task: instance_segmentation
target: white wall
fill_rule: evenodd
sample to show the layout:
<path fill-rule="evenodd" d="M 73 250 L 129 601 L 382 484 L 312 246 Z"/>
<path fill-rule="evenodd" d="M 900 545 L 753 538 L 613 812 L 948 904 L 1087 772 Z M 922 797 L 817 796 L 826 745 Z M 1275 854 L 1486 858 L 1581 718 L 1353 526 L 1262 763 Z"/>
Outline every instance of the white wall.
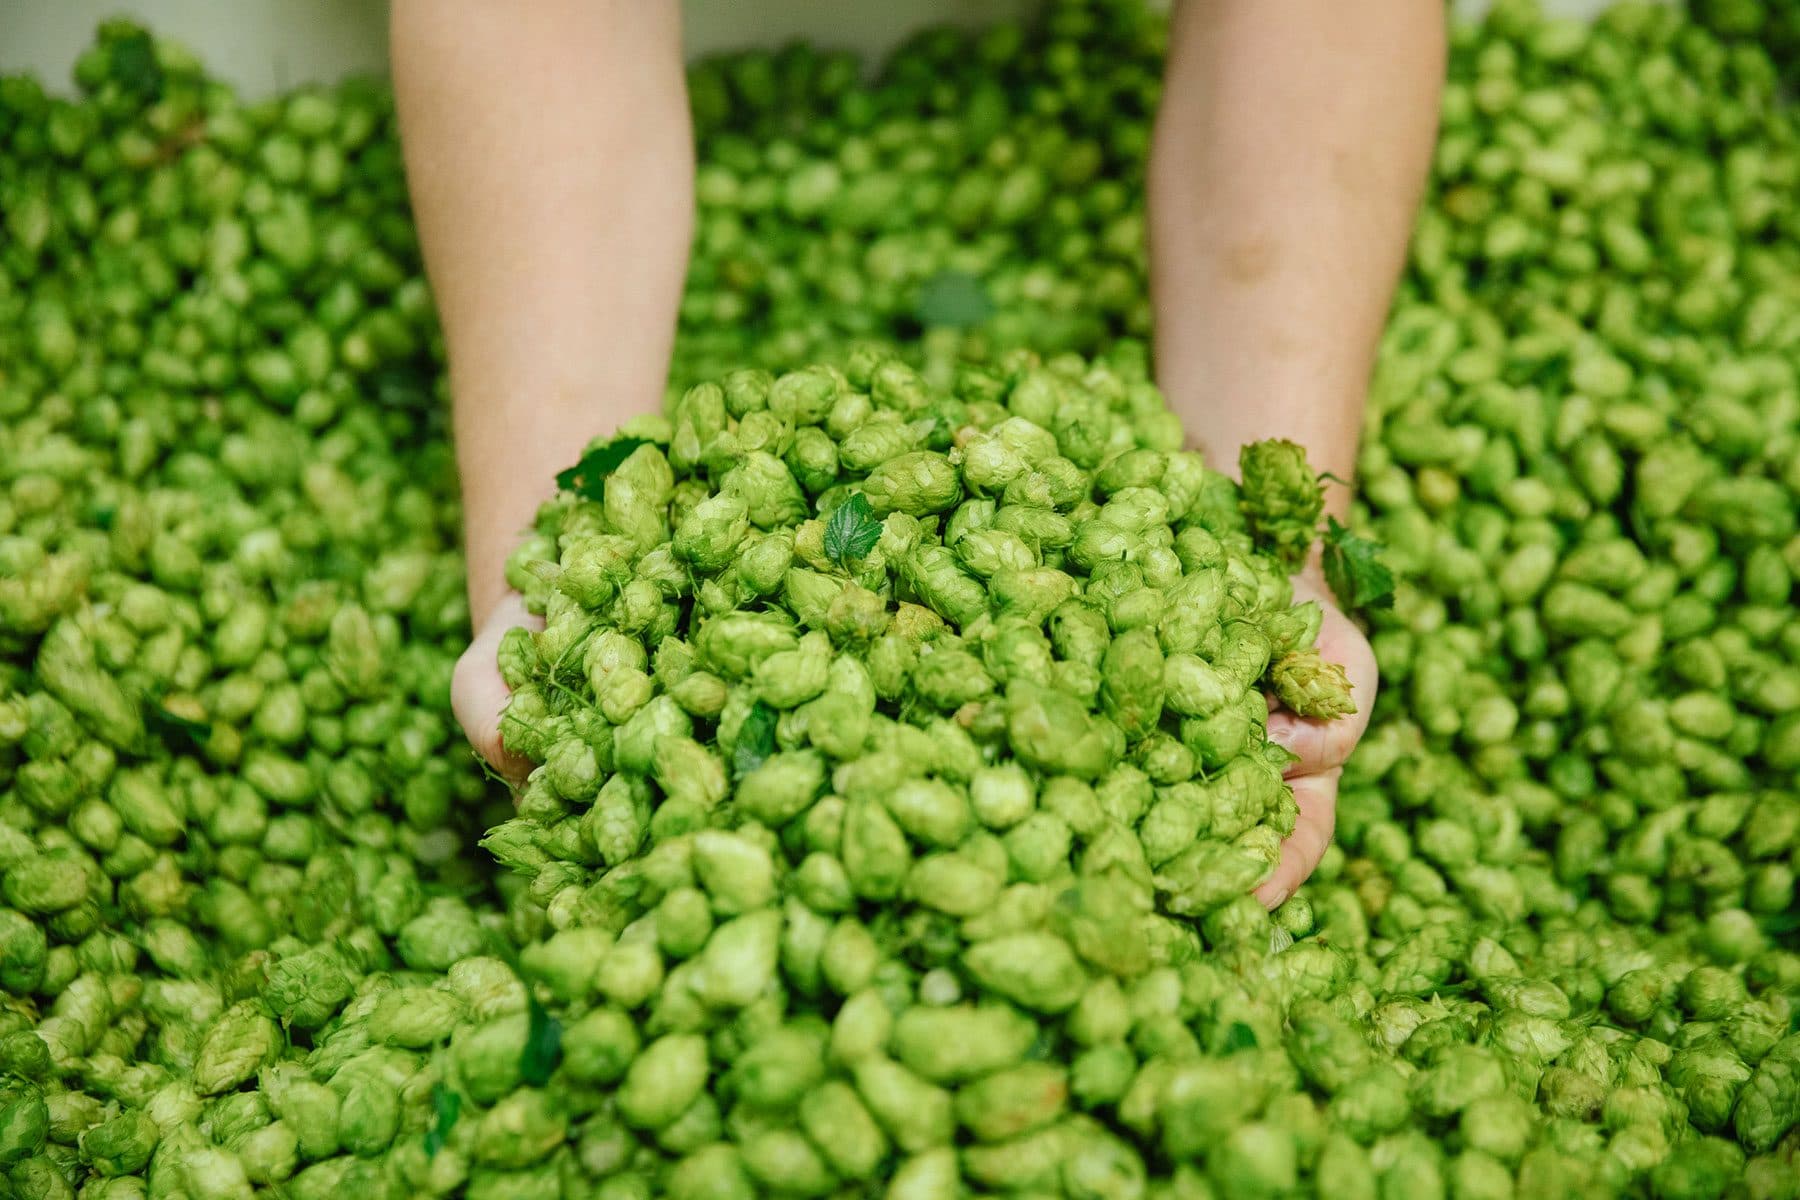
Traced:
<path fill-rule="evenodd" d="M 0 0 L 0 73 L 34 72 L 54 89 L 67 90 L 70 67 L 102 18 L 127 13 L 194 48 L 214 71 L 254 96 L 309 81 L 384 70 L 386 50 L 385 0 Z M 919 27 L 948 22 L 980 26 L 1021 15 L 1035 7 L 1033 0 L 683 0 L 689 54 L 696 55 L 751 45 L 776 45 L 798 37 L 869 57 L 881 55 Z M 1609 0 L 1545 0 L 1547 9 L 1585 16 L 1606 6 Z M 1459 12 L 1479 11 L 1484 0 L 1455 0 Z"/>

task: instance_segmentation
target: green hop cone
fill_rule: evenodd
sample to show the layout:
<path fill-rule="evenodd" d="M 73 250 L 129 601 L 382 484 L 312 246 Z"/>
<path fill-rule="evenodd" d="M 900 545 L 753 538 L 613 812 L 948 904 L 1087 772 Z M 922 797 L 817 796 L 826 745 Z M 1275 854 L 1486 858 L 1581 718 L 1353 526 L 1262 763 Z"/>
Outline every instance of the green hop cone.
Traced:
<path fill-rule="evenodd" d="M 194 1086 L 203 1094 L 217 1094 L 238 1086 L 253 1076 L 279 1053 L 284 1040 L 278 1027 L 258 1002 L 245 1000 L 225 1011 L 204 1034 L 194 1066 Z"/>
<path fill-rule="evenodd" d="M 1317 524 L 1323 511 L 1324 488 L 1307 462 L 1303 447 L 1281 438 L 1249 443 L 1240 450 L 1239 465 L 1242 478 L 1240 506 L 1254 536 L 1268 544 L 1276 558 L 1290 571 L 1300 567 L 1316 535 Z"/>
<path fill-rule="evenodd" d="M 1356 710 L 1350 683 L 1342 665 L 1324 659 L 1316 649 L 1308 648 L 1283 655 L 1269 667 L 1269 679 L 1278 700 L 1291 712 L 1301 717 L 1330 719 L 1353 714 Z"/>
<path fill-rule="evenodd" d="M 128 1112 L 89 1128 L 80 1135 L 79 1148 L 82 1160 L 100 1175 L 113 1177 L 135 1175 L 148 1163 L 158 1141 L 159 1133 L 153 1121 L 142 1112 Z"/>

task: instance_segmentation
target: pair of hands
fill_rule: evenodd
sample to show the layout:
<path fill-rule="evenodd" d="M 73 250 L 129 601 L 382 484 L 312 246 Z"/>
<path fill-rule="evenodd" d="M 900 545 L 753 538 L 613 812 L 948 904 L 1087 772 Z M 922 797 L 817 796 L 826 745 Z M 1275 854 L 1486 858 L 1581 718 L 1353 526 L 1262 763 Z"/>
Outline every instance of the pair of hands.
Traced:
<path fill-rule="evenodd" d="M 1296 828 L 1284 843 L 1277 869 L 1254 893 L 1271 910 L 1287 899 L 1313 872 L 1334 837 L 1338 783 L 1345 763 L 1367 726 L 1378 680 L 1375 657 L 1363 632 L 1342 612 L 1316 572 L 1310 570 L 1294 579 L 1295 599 L 1319 601 L 1324 615 L 1317 645 L 1322 656 L 1343 666 L 1352 685 L 1356 712 L 1335 720 L 1307 719 L 1273 708 L 1268 719 L 1269 738 L 1299 756 L 1286 774 L 1299 808 Z M 510 780 L 522 780 L 531 763 L 507 752 L 501 743 L 498 723 L 509 693 L 496 665 L 500 639 L 512 627 L 541 628 L 542 620 L 527 613 L 518 594 L 509 592 L 489 615 L 456 665 L 451 688 L 454 713 L 477 753 Z"/>

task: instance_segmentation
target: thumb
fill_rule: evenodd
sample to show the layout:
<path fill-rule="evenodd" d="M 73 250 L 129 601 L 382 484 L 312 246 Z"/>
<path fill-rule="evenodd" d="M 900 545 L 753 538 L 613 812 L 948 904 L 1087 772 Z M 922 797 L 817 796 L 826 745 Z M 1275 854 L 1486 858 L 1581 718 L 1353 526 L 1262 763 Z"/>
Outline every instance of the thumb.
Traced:
<path fill-rule="evenodd" d="M 1286 769 L 1289 776 L 1318 774 L 1342 766 L 1355 746 L 1360 731 L 1353 722 L 1343 719 L 1326 720 L 1300 717 L 1278 708 L 1268 716 L 1267 735 L 1270 740 L 1294 754 L 1298 761 Z"/>
<path fill-rule="evenodd" d="M 496 607 L 456 663 L 452 679 L 452 710 L 477 754 L 516 787 L 528 776 L 533 763 L 505 749 L 500 732 L 500 719 L 510 695 L 497 663 L 500 641 L 513 627 L 542 628 L 542 620 L 526 611 L 522 598 L 511 592 Z"/>
<path fill-rule="evenodd" d="M 1334 836 L 1339 769 L 1335 768 L 1321 773 L 1299 776 L 1289 780 L 1298 808 L 1295 828 L 1282 845 L 1279 861 L 1273 873 L 1255 891 L 1256 898 L 1271 910 L 1279 906 L 1302 885 L 1318 865 Z"/>

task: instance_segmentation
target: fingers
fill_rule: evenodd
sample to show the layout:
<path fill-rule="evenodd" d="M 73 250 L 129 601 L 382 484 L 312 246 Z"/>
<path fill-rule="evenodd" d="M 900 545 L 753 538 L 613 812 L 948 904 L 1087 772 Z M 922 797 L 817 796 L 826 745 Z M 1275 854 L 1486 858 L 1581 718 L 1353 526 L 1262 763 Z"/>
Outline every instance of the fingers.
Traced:
<path fill-rule="evenodd" d="M 1267 726 L 1269 739 L 1297 756 L 1298 761 L 1290 765 L 1286 773 L 1290 778 L 1315 775 L 1342 767 L 1355 747 L 1362 729 L 1346 718 L 1332 720 L 1301 718 L 1283 709 L 1270 713 Z"/>
<path fill-rule="evenodd" d="M 515 786 L 524 780 L 531 767 L 529 761 L 507 751 L 502 744 L 499 723 L 509 692 L 496 667 L 492 650 L 477 639 L 459 658 L 452 677 L 452 705 L 454 714 L 475 752 Z"/>
<path fill-rule="evenodd" d="M 1317 644 L 1321 656 L 1342 666 L 1349 681 L 1356 710 L 1352 714 L 1332 720 L 1302 718 L 1271 703 L 1267 737 L 1298 757 L 1285 773 L 1299 809 L 1295 829 L 1283 843 L 1280 858 L 1272 874 L 1255 890 L 1255 897 L 1271 910 L 1281 905 L 1313 873 L 1334 838 L 1337 794 L 1342 768 L 1367 727 L 1378 684 L 1378 667 L 1366 637 L 1338 608 L 1322 581 L 1305 574 L 1295 577 L 1295 599 L 1314 599 L 1323 607 L 1323 620 Z"/>
<path fill-rule="evenodd" d="M 1290 782 L 1299 810 L 1295 829 L 1283 843 L 1279 862 L 1270 877 L 1255 890 L 1255 897 L 1269 909 L 1277 908 L 1307 879 L 1316 868 L 1334 836 L 1339 769 L 1332 769 L 1325 772 L 1293 778 Z"/>
<path fill-rule="evenodd" d="M 1321 656 L 1342 666 L 1350 683 L 1355 712 L 1332 720 L 1306 719 L 1281 709 L 1271 700 L 1268 737 L 1299 757 L 1288 771 L 1290 777 L 1316 775 L 1343 766 L 1368 725 L 1378 686 L 1378 667 L 1365 635 L 1334 606 L 1328 594 L 1300 577 L 1295 580 L 1295 597 L 1319 600 L 1324 608 L 1324 617 L 1317 645 Z"/>
<path fill-rule="evenodd" d="M 456 663 L 452 679 L 452 710 L 477 754 L 516 787 L 526 778 L 533 764 L 505 749 L 500 734 L 500 718 L 510 694 L 497 666 L 499 640 L 513 627 L 541 628 L 543 622 L 526 611 L 521 598 L 512 593 L 499 604 Z"/>

